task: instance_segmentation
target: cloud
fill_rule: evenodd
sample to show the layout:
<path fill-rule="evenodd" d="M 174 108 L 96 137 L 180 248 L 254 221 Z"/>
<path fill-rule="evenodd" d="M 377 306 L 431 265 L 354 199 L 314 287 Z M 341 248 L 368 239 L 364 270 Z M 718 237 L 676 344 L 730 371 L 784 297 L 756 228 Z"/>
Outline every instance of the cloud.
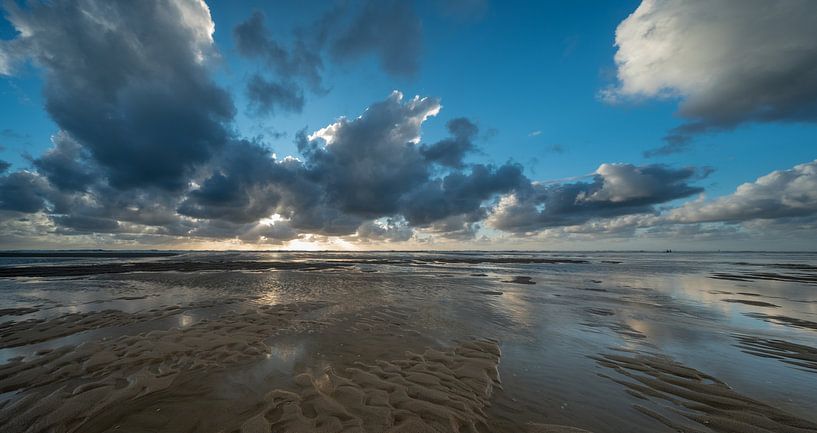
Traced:
<path fill-rule="evenodd" d="M 234 28 L 233 34 L 238 52 L 245 57 L 258 59 L 264 62 L 265 68 L 274 79 L 266 78 L 260 73 L 251 74 L 246 86 L 246 94 L 250 102 L 250 111 L 257 115 L 270 115 L 276 110 L 298 112 L 302 110 L 304 103 L 304 94 L 301 83 L 305 83 L 314 92 L 323 94 L 322 73 L 324 65 L 321 52 L 325 37 L 311 32 L 296 31 L 290 48 L 271 37 L 270 32 L 265 23 L 265 15 L 257 10 L 246 20 Z M 314 25 L 322 25 L 320 20 Z"/>
<path fill-rule="evenodd" d="M 440 108 L 439 99 L 414 97 L 402 104 L 403 95 L 395 91 L 389 98 L 370 107 L 359 117 L 351 120 L 342 118 L 337 122 L 322 129 L 308 139 L 302 139 L 298 147 L 306 158 L 306 166 L 312 176 L 325 186 L 326 200 L 345 212 L 366 217 L 374 218 L 397 212 L 399 200 L 402 196 L 425 182 L 429 175 L 429 165 L 414 145 L 420 140 L 420 127 L 425 120 L 439 112 Z"/>
<path fill-rule="evenodd" d="M 482 203 L 497 194 L 505 193 L 528 186 L 530 182 L 522 173 L 522 168 L 519 164 L 508 163 L 498 167 L 476 164 L 471 167 L 469 172 L 454 172 L 440 179 L 434 179 L 427 182 L 420 188 L 410 193 L 403 199 L 402 212 L 410 223 L 415 226 L 425 227 L 453 216 L 471 215 L 471 222 L 476 222 L 484 217 L 485 209 L 481 208 Z"/>
<path fill-rule="evenodd" d="M 40 157 L 34 160 L 33 163 L 39 173 L 45 176 L 51 184 L 61 190 L 70 191 L 84 191 L 95 181 L 98 174 L 91 167 L 90 157 L 82 146 L 64 132 L 61 132 L 52 137 L 53 147 Z"/>
<path fill-rule="evenodd" d="M 257 114 L 262 114 L 266 115 L 273 114 L 276 110 L 294 112 L 300 112 L 304 105 L 304 96 L 302 90 L 296 85 L 290 82 L 271 82 L 259 75 L 255 74 L 248 81 L 246 90 L 247 96 L 250 101 L 251 110 Z"/>
<path fill-rule="evenodd" d="M 695 134 L 715 130 L 730 129 L 744 122 L 817 122 L 817 28 L 814 24 L 817 3 L 809 0 L 644 0 L 636 10 L 618 26 L 616 33 L 617 84 L 602 93 L 609 100 L 636 98 L 680 98 L 679 114 L 689 121 L 670 133 L 669 138 L 682 141 Z M 684 149 L 676 144 L 653 153 L 659 155 Z"/>
<path fill-rule="evenodd" d="M 754 181 L 740 185 L 734 193 L 711 201 L 700 200 L 691 202 L 671 211 L 668 215 L 668 220 L 681 223 L 711 222 L 715 221 L 732 222 L 740 222 L 754 220 L 767 220 L 817 216 L 817 160 L 798 165 L 790 169 L 775 171 L 761 177 Z"/>
<path fill-rule="evenodd" d="M 45 198 L 49 192 L 50 187 L 46 181 L 40 175 L 26 171 L 17 171 L 6 175 L 0 176 L 0 210 L 17 212 L 30 213 L 37 212 L 45 209 L 47 203 Z"/>
<path fill-rule="evenodd" d="M 11 164 L 6 161 L 2 160 L 0 160 L 0 174 L 1 174 L 7 171 L 11 166 Z"/>
<path fill-rule="evenodd" d="M 332 57 L 336 62 L 344 62 L 373 53 L 378 59 L 383 70 L 390 74 L 410 76 L 416 73 L 419 68 L 419 61 L 422 50 L 422 25 L 414 10 L 412 2 L 396 0 L 368 0 L 363 3 L 360 11 L 331 43 L 330 49 Z"/>
<path fill-rule="evenodd" d="M 180 214 L 191 218 L 226 221 L 236 224 L 246 224 L 276 213 L 286 219 L 290 227 L 303 232 L 331 236 L 358 234 L 360 238 L 384 235 L 370 221 L 382 219 L 407 222 L 412 227 L 430 227 L 438 221 L 460 215 L 468 215 L 473 223 L 484 215 L 483 202 L 499 194 L 529 183 L 520 166 L 511 163 L 496 167 L 478 164 L 468 165 L 462 162 L 462 156 L 473 148 L 472 140 L 478 133 L 478 128 L 468 119 L 458 118 L 448 122 L 450 137 L 430 145 L 422 144 L 421 129 L 424 122 L 438 113 L 441 107 L 438 99 L 416 97 L 406 100 L 400 92 L 393 92 L 389 97 L 368 107 L 361 115 L 353 119 L 342 118 L 310 134 L 302 132 L 296 140 L 303 159 L 287 158 L 279 160 L 267 149 L 255 143 L 245 141 L 231 144 L 212 166 L 211 173 L 189 192 L 178 208 Z M 444 170 L 441 177 L 434 177 L 440 170 Z"/>
<path fill-rule="evenodd" d="M 642 155 L 646 158 L 650 158 L 671 155 L 686 152 L 690 147 L 690 140 L 685 136 L 680 136 L 673 135 L 665 137 L 666 143 L 662 146 L 644 151 Z"/>
<path fill-rule="evenodd" d="M 566 152 L 566 151 L 565 147 L 559 144 L 551 144 L 546 147 L 546 151 L 558 154 L 562 154 Z"/>
<path fill-rule="evenodd" d="M 532 233 L 546 228 L 581 225 L 593 219 L 610 218 L 628 214 L 657 213 L 656 205 L 700 193 L 704 189 L 687 184 L 701 176 L 694 168 L 675 169 L 660 165 L 636 166 L 628 164 L 602 164 L 593 175 L 593 181 L 550 185 L 535 183 L 527 190 L 523 189 L 503 197 L 487 218 L 487 223 L 493 228 L 519 234 Z"/>
<path fill-rule="evenodd" d="M 387 218 L 382 220 L 369 221 L 365 222 L 358 227 L 356 234 L 357 238 L 367 242 L 404 242 L 410 240 L 414 235 L 413 229 L 405 223 L 405 221 L 396 220 L 392 218 Z"/>
<path fill-rule="evenodd" d="M 541 130 L 533 130 L 535 131 L 531 131 L 528 135 L 530 137 L 534 137 L 539 136 L 543 133 L 542 132 Z"/>
<path fill-rule="evenodd" d="M 29 59 L 44 71 L 45 108 L 56 123 L 87 150 L 113 185 L 122 188 L 142 187 L 146 186 L 177 190 L 186 186 L 186 179 L 198 165 L 205 162 L 225 143 L 229 135 L 224 126 L 232 119 L 234 111 L 230 96 L 209 78 L 206 61 L 214 55 L 212 34 L 215 27 L 204 1 L 150 0 L 135 2 L 111 2 L 99 0 L 58 0 L 51 2 L 30 2 L 25 7 L 6 2 L 6 17 L 18 32 L 17 38 L 2 44 L 3 58 L 15 63 Z"/>
<path fill-rule="evenodd" d="M 423 145 L 420 149 L 421 154 L 428 160 L 452 168 L 461 168 L 464 166 L 463 159 L 466 154 L 473 152 L 476 148 L 473 141 L 478 132 L 478 127 L 468 119 L 464 118 L 457 118 L 448 122 L 446 126 L 452 137 L 438 142 L 431 145 Z"/>
<path fill-rule="evenodd" d="M 234 28 L 233 34 L 238 52 L 247 57 L 261 59 L 281 77 L 288 77 L 289 79 L 302 78 L 314 89 L 321 89 L 321 75 L 323 67 L 323 61 L 319 51 L 322 41 L 318 39 L 309 40 L 302 32 L 297 33 L 291 48 L 287 48 L 281 43 L 271 38 L 269 29 L 265 25 L 265 14 L 256 10 L 248 19 Z"/>
<path fill-rule="evenodd" d="M 411 2 L 396 0 L 366 0 L 358 2 L 342 2 L 331 8 L 309 25 L 295 28 L 288 43 L 272 38 L 272 33 L 265 23 L 266 17 L 262 12 L 256 11 L 245 21 L 236 26 L 233 31 L 237 51 L 243 56 L 259 60 L 264 64 L 265 74 L 260 73 L 252 74 L 248 80 L 246 93 L 250 101 L 250 110 L 256 114 L 270 114 L 275 108 L 288 111 L 301 111 L 304 101 L 302 86 L 306 86 L 314 93 L 321 94 L 328 91 L 323 85 L 324 57 L 338 64 L 344 64 L 371 55 L 376 57 L 384 71 L 394 76 L 410 76 L 415 74 L 419 68 L 422 45 L 422 27 Z"/>

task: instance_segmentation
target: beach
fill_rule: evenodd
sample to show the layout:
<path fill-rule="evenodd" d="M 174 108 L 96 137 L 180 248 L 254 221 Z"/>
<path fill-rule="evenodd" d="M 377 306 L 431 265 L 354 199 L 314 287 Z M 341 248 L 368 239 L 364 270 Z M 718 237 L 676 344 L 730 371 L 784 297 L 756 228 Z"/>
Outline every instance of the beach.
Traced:
<path fill-rule="evenodd" d="M 4 253 L 0 258 L 0 424 L 5 432 L 615 432 L 804 432 L 817 430 L 817 253 L 479 252 L 84 252 Z"/>

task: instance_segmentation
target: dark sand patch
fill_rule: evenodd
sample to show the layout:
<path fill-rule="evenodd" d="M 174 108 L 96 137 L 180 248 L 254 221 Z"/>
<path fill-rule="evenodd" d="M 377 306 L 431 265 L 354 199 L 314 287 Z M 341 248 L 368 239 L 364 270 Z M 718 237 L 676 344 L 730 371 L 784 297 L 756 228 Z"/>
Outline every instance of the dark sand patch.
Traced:
<path fill-rule="evenodd" d="M 605 293 L 609 292 L 609 290 L 604 288 L 594 287 L 568 287 L 572 290 L 586 291 L 590 292 Z"/>
<path fill-rule="evenodd" d="M 476 264 L 486 263 L 501 264 L 584 264 L 591 263 L 587 260 L 581 259 L 557 258 L 521 257 L 495 257 L 486 256 L 482 257 L 465 258 L 451 257 L 436 257 L 426 261 L 441 263 Z M 421 262 L 426 260 L 420 259 Z"/>
<path fill-rule="evenodd" d="M 778 308 L 781 306 L 761 301 L 748 300 L 733 298 L 722 299 L 723 302 L 734 303 L 738 303 L 752 306 L 763 307 L 774 308 Z"/>
<path fill-rule="evenodd" d="M 511 280 L 504 281 L 502 282 L 508 283 L 523 284 L 527 284 L 531 285 L 536 283 L 531 277 L 527 276 L 515 276 L 511 278 Z"/>
<path fill-rule="evenodd" d="M 0 316 L 19 316 L 28 314 L 39 311 L 39 308 L 27 307 L 21 307 L 19 308 L 8 308 L 0 309 Z"/>
<path fill-rule="evenodd" d="M 745 335 L 737 335 L 733 336 L 738 340 L 738 346 L 743 352 L 762 357 L 777 359 L 783 362 L 800 367 L 812 372 L 817 373 L 817 348 L 776 339 L 770 339 Z"/>
<path fill-rule="evenodd" d="M 632 405 L 635 409 L 677 431 L 754 432 L 808 432 L 817 430 L 817 424 L 796 417 L 766 404 L 741 395 L 716 378 L 677 363 L 669 358 L 661 356 L 641 354 L 632 357 L 608 354 L 593 358 L 602 366 L 612 369 L 627 379 L 621 379 L 602 375 L 641 395 L 643 399 L 652 403 L 649 408 L 643 405 Z M 678 419 L 677 415 L 698 423 L 708 430 L 701 430 Z"/>
<path fill-rule="evenodd" d="M 140 272 L 192 272 L 215 271 L 255 271 L 278 270 L 300 270 L 307 271 L 354 266 L 354 263 L 331 262 L 320 263 L 257 261 L 157 261 L 155 262 L 112 263 L 88 265 L 72 265 L 32 266 L 0 268 L 0 278 L 17 277 L 63 277 Z"/>
<path fill-rule="evenodd" d="M 612 310 L 607 309 L 603 308 L 596 308 L 590 307 L 592 308 L 587 308 L 584 310 L 591 314 L 599 316 L 611 316 L 615 314 Z"/>
<path fill-rule="evenodd" d="M 182 253 L 165 251 L 89 251 L 0 251 L 0 257 L 15 258 L 142 258 L 140 257 L 148 258 L 176 256 Z"/>
<path fill-rule="evenodd" d="M 531 423 L 526 426 L 525 433 L 592 433 L 587 430 L 582 429 L 574 427 L 566 426 L 562 425 L 548 424 Z"/>
<path fill-rule="evenodd" d="M 504 292 L 500 291 L 483 290 L 481 291 L 476 291 L 475 293 L 483 294 L 486 295 L 499 296 L 504 294 Z"/>
<path fill-rule="evenodd" d="M 488 275 L 489 274 L 481 273 L 472 273 L 474 274 L 470 274 L 470 276 L 475 277 L 487 277 Z"/>
<path fill-rule="evenodd" d="M 809 321 L 807 320 L 780 315 L 768 315 L 764 313 L 756 312 L 751 312 L 743 314 L 746 316 L 772 323 L 806 329 L 817 330 L 817 322 Z"/>
<path fill-rule="evenodd" d="M 785 274 L 769 272 L 751 272 L 747 273 L 738 274 L 728 273 L 714 273 L 709 277 L 715 279 L 738 281 L 744 281 L 763 280 L 772 281 L 795 282 L 810 284 L 817 284 L 817 275 L 800 273 L 790 274 Z"/>

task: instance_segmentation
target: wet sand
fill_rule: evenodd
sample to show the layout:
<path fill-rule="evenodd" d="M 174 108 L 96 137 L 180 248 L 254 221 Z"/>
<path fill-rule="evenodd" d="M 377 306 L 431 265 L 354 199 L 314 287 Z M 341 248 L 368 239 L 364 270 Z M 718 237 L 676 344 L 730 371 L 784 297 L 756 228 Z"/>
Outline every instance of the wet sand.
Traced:
<path fill-rule="evenodd" d="M 816 343 L 817 297 L 807 281 L 731 280 L 712 277 L 767 266 L 774 272 L 812 272 L 811 264 L 750 257 L 674 257 L 614 254 L 541 255 L 451 254 L 212 254 L 119 258 L 102 257 L 65 278 L 66 263 L 5 266 L 5 273 L 27 276 L 0 279 L 0 424 L 6 432 L 501 432 L 796 432 L 817 431 L 817 352 Z M 473 263 L 481 263 L 480 273 L 474 273 Z"/>

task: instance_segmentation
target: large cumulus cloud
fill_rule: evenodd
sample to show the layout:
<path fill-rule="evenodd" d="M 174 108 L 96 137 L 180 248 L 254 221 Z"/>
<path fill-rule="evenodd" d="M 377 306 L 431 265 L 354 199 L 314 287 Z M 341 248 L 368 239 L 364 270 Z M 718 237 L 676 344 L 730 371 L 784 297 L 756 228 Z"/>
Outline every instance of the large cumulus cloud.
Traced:
<path fill-rule="evenodd" d="M 207 161 L 228 139 L 224 124 L 232 119 L 234 110 L 230 95 L 211 81 L 205 64 L 214 51 L 212 35 L 215 28 L 207 6 L 203 1 L 171 0 L 149 0 L 136 2 L 92 0 L 57 0 L 45 3 L 36 1 L 23 6 L 6 2 L 7 18 L 18 32 L 18 36 L 0 47 L 3 60 L 2 73 L 9 73 L 13 64 L 29 59 L 43 70 L 45 78 L 44 93 L 46 109 L 59 127 L 79 142 L 93 156 L 113 185 L 123 188 L 149 186 L 180 190 L 196 165 Z"/>
<path fill-rule="evenodd" d="M 475 149 L 476 126 L 466 119 L 458 118 L 449 123 L 450 137 L 431 144 L 421 144 L 422 124 L 441 109 L 439 99 L 415 97 L 407 100 L 396 90 L 384 100 L 371 105 L 359 116 L 352 119 L 342 118 L 309 134 L 301 133 L 296 140 L 303 159 L 289 157 L 278 161 L 270 151 L 249 143 L 233 148 L 201 185 L 189 193 L 179 208 L 179 212 L 190 217 L 226 220 L 235 223 L 244 223 L 275 214 L 285 217 L 292 228 L 322 235 L 350 235 L 357 232 L 368 238 L 382 231 L 372 221 L 384 218 L 395 218 L 407 222 L 410 227 L 430 227 L 436 223 L 456 217 L 472 223 L 482 219 L 486 211 L 484 203 L 498 194 L 529 184 L 519 165 L 510 163 L 499 166 L 465 163 L 464 158 Z M 441 149 L 431 156 L 427 149 Z"/>
<path fill-rule="evenodd" d="M 657 155 L 682 151 L 689 135 L 709 130 L 728 129 L 742 123 L 755 121 L 816 122 L 817 116 L 817 2 L 807 0 L 643 0 L 640 6 L 618 26 L 616 33 L 618 83 L 603 94 L 610 99 L 631 98 L 677 98 L 681 100 L 679 112 L 688 122 L 669 134 L 669 144 L 648 154 Z"/>

